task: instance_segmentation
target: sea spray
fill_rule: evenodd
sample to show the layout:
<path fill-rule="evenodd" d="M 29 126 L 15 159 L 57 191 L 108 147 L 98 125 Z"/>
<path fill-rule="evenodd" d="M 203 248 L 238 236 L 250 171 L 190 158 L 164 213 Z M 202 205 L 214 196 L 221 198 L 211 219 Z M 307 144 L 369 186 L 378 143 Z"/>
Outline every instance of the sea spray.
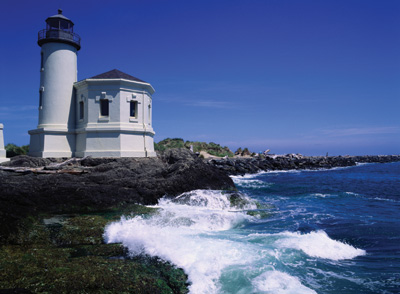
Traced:
<path fill-rule="evenodd" d="M 253 279 L 252 283 L 254 286 L 255 293 L 288 294 L 318 294 L 313 290 L 308 288 L 301 284 L 301 283 L 298 279 L 287 274 L 279 271 L 269 271 L 263 273 L 254 279 Z"/>
<path fill-rule="evenodd" d="M 352 259 L 358 256 L 366 255 L 366 250 L 359 249 L 345 243 L 331 239 L 323 230 L 303 234 L 296 232 L 284 232 L 276 234 L 249 234 L 249 241 L 253 238 L 260 240 L 265 239 L 267 243 L 272 239 L 276 240 L 273 244 L 278 248 L 287 248 L 300 250 L 309 256 L 334 260 Z"/>
<path fill-rule="evenodd" d="M 183 194 L 174 199 L 162 199 L 156 207 L 161 208 L 157 214 L 149 218 L 140 217 L 124 218 L 119 222 L 110 224 L 105 231 L 106 242 L 122 242 L 134 255 L 141 254 L 147 254 L 165 259 L 184 269 L 189 277 L 191 293 L 219 293 L 219 284 L 218 280 L 223 269 L 229 266 L 251 261 L 247 258 L 250 254 L 243 244 L 237 244 L 217 232 L 228 230 L 252 218 L 244 212 L 230 206 L 229 195 L 223 194 L 219 191 L 205 191 L 199 190 Z M 248 205 L 253 208 L 253 204 Z"/>
<path fill-rule="evenodd" d="M 240 187 L 251 188 L 257 189 L 258 188 L 267 187 L 271 185 L 261 180 L 255 179 L 257 176 L 267 173 L 264 171 L 262 171 L 256 174 L 247 174 L 240 176 L 230 176 L 235 184 L 236 185 Z"/>
<path fill-rule="evenodd" d="M 248 198 L 246 207 L 233 207 L 230 200 L 231 194 L 218 191 L 195 190 L 172 199 L 161 199 L 155 207 L 159 208 L 157 213 L 149 217 L 138 216 L 131 218 L 126 217 L 108 226 L 105 231 L 106 242 L 122 242 L 129 250 L 132 255 L 146 254 L 159 257 L 183 268 L 188 275 L 190 284 L 190 294 L 212 293 L 316 293 L 307 281 L 307 275 L 292 276 L 293 264 L 300 263 L 298 255 L 292 256 L 287 250 L 294 250 L 312 257 L 339 260 L 345 258 L 353 258 L 366 252 L 330 238 L 325 232 L 321 231 L 302 234 L 295 232 L 285 232 L 274 234 L 264 233 L 255 233 L 253 226 L 261 225 L 263 220 L 247 215 L 247 209 L 256 209 L 255 202 Z M 328 253 L 323 252 L 328 248 Z"/>

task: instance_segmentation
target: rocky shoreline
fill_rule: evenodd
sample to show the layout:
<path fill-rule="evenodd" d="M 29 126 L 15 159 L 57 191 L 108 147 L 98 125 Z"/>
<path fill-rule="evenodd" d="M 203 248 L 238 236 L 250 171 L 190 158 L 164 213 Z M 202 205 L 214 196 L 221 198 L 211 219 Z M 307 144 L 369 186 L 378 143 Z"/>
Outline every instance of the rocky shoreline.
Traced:
<path fill-rule="evenodd" d="M 400 155 L 381 155 L 373 156 L 369 155 L 363 156 L 305 156 L 293 154 L 287 154 L 289 155 L 272 156 L 274 155 L 246 158 L 247 157 L 227 158 L 214 158 L 205 160 L 206 163 L 215 167 L 229 175 L 240 175 L 256 173 L 262 171 L 291 170 L 318 169 L 328 169 L 336 167 L 341 167 L 354 166 L 360 163 L 384 163 L 400 161 Z"/>
<path fill-rule="evenodd" d="M 47 159 L 24 156 L 18 156 L 0 166 L 0 235 L 0 243 L 8 243 L 8 237 L 14 230 L 20 220 L 28 216 L 46 213 L 55 214 L 77 212 L 82 213 L 119 208 L 132 204 L 150 205 L 156 204 L 162 196 L 176 196 L 182 193 L 198 189 L 235 190 L 235 186 L 229 175 L 241 175 L 263 171 L 311 169 L 315 169 L 353 166 L 359 163 L 382 163 L 400 161 L 400 155 L 360 156 L 305 156 L 292 154 L 277 156 L 270 156 L 202 159 L 186 149 L 169 149 L 161 153 L 155 158 L 103 158 L 65 159 Z"/>
<path fill-rule="evenodd" d="M 103 229 L 109 222 L 118 220 L 122 215 L 148 215 L 154 213 L 154 209 L 143 206 L 157 203 L 162 196 L 172 197 L 195 189 L 237 190 L 230 176 L 274 170 L 313 169 L 353 166 L 359 163 L 400 161 L 400 155 L 384 156 L 362 156 L 308 157 L 297 155 L 202 159 L 186 149 L 169 149 L 160 153 L 157 158 L 94 158 L 72 159 L 46 159 L 23 156 L 14 157 L 10 162 L 0 165 L 0 238 L 0 293 L 37 293 L 57 291 L 61 293 L 114 293 L 115 288 L 121 293 L 188 293 L 187 277 L 183 271 L 159 259 L 145 256 L 132 258 L 120 244 L 103 244 Z M 230 201 L 241 201 L 237 192 Z"/>
<path fill-rule="evenodd" d="M 208 189 L 231 190 L 235 189 L 234 183 L 226 173 L 207 164 L 186 149 L 169 149 L 156 158 L 87 158 L 62 164 L 63 160 L 37 158 L 26 156 L 17 156 L 0 167 L 0 224 L 0 242 L 5 243 L 17 224 L 19 220 L 29 215 L 36 215 L 40 213 L 83 213 L 121 207 L 131 204 L 138 204 L 147 205 L 156 204 L 160 198 L 167 195 L 174 196 L 196 189 Z"/>
<path fill-rule="evenodd" d="M 209 165 L 188 150 L 171 149 L 164 152 L 157 158 L 116 158 L 46 159 L 23 156 L 12 157 L 11 161 L 0 166 L 0 269 L 0 293 L 150 293 L 188 293 L 187 277 L 183 270 L 157 258 L 147 256 L 133 257 L 119 244 L 105 244 L 103 238 L 104 227 L 110 222 L 119 220 L 122 215 L 150 215 L 155 210 L 142 205 L 156 204 L 162 196 L 174 196 L 196 189 L 212 189 L 235 190 L 234 182 L 227 174 Z"/>

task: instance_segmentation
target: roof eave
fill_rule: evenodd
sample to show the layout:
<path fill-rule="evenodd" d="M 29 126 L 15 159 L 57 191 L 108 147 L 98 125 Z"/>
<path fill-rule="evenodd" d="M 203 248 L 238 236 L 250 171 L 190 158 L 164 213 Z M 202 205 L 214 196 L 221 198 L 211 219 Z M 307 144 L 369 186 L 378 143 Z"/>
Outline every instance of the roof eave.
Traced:
<path fill-rule="evenodd" d="M 89 79 L 91 78 L 74 83 L 75 88 L 76 87 L 79 88 L 83 86 L 89 82 L 97 82 L 95 83 L 104 82 L 123 82 L 137 84 L 145 86 L 150 89 L 150 94 L 152 94 L 156 91 L 155 90 L 150 83 L 136 81 L 125 79 Z"/>

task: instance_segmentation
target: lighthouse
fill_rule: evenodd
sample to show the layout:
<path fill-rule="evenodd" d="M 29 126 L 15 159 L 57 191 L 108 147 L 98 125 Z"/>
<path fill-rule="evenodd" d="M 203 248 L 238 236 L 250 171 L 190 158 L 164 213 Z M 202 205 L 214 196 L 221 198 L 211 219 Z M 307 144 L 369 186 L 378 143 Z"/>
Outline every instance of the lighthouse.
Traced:
<path fill-rule="evenodd" d="M 3 124 L 0 123 L 0 163 L 5 162 L 10 160 L 7 158 L 6 157 L 6 150 L 4 148 L 3 130 Z"/>
<path fill-rule="evenodd" d="M 40 55 L 39 114 L 39 120 L 37 129 L 28 132 L 31 136 L 29 153 L 33 156 L 44 157 L 72 157 L 75 147 L 75 107 L 73 107 L 74 99 L 74 84 L 77 80 L 77 51 L 80 50 L 80 37 L 74 31 L 74 23 L 62 14 L 62 10 L 58 10 L 58 14 L 51 16 L 46 19 L 46 28 L 38 32 L 38 44 L 41 48 Z"/>
<path fill-rule="evenodd" d="M 64 16 L 60 9 L 57 15 L 46 18 L 46 28 L 40 31 L 38 37 L 38 44 L 41 48 L 40 55 L 39 118 L 37 129 L 29 131 L 30 137 L 30 146 L 29 155 L 37 157 L 84 157 L 88 156 L 97 157 L 152 157 L 156 156 L 154 149 L 154 132 L 152 124 L 152 96 L 155 91 L 151 84 L 135 77 L 115 69 L 77 82 L 77 53 L 80 49 L 80 38 L 74 31 L 74 25 L 72 21 Z"/>

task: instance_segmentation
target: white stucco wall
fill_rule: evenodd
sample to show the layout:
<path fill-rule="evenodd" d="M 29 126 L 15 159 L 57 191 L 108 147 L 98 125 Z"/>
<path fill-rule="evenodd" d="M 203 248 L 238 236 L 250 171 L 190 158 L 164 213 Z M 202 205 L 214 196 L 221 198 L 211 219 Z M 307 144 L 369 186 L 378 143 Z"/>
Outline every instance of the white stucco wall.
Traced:
<path fill-rule="evenodd" d="M 7 159 L 6 156 L 6 152 L 4 148 L 4 144 L 3 129 L 4 128 L 3 124 L 0 124 L 0 163 L 2 162 L 9 161 L 8 157 Z"/>
<path fill-rule="evenodd" d="M 151 95 L 155 92 L 150 84 L 145 84 L 127 80 L 117 79 L 113 80 L 109 79 L 100 80 L 96 79 L 88 79 L 75 84 L 77 99 L 76 104 L 77 116 L 79 116 L 79 102 L 84 100 L 85 111 L 85 115 L 83 119 L 77 118 L 77 139 L 75 156 L 114 157 L 136 157 L 155 156 L 154 147 L 154 134 L 148 114 L 148 107 L 151 103 Z M 108 99 L 109 103 L 109 116 L 100 116 L 100 99 Z M 130 101 L 135 101 L 137 104 L 137 112 L 135 117 L 130 117 Z"/>
<path fill-rule="evenodd" d="M 39 92 L 42 92 L 39 102 L 39 120 L 37 129 L 29 131 L 30 136 L 30 146 L 29 155 L 40 157 L 69 157 L 73 156 L 75 149 L 75 101 L 73 84 L 77 81 L 77 49 L 73 46 L 63 43 L 52 42 L 41 45 L 41 55 L 42 61 L 40 71 L 40 83 Z"/>
<path fill-rule="evenodd" d="M 76 145 L 76 137 L 74 131 L 66 131 L 62 129 L 37 129 L 29 131 L 30 137 L 30 142 L 29 155 L 31 156 L 47 158 L 53 157 L 57 158 L 64 157 L 70 157 L 74 156 L 74 152 Z"/>
<path fill-rule="evenodd" d="M 38 128 L 66 128 L 69 126 L 74 128 L 75 124 L 75 108 L 73 107 L 73 85 L 77 79 L 77 49 L 72 45 L 61 43 L 46 43 L 42 45 L 41 51 L 43 54 L 43 67 L 40 76 L 40 87 L 39 91 L 42 90 L 42 106 L 39 106 L 39 123 Z"/>

